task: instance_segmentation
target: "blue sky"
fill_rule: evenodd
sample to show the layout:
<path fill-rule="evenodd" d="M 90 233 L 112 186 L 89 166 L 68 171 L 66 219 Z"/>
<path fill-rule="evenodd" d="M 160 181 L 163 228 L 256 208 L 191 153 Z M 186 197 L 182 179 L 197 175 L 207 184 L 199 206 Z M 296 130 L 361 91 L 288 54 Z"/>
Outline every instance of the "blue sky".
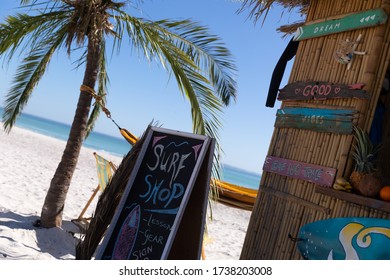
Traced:
<path fill-rule="evenodd" d="M 219 36 L 232 53 L 238 69 L 237 81 L 238 87 L 238 100 L 225 110 L 222 116 L 223 127 L 220 133 L 222 148 L 224 152 L 221 162 L 250 171 L 261 173 L 263 164 L 273 132 L 276 110 L 280 105 L 277 101 L 274 108 L 264 107 L 273 70 L 291 37 L 282 38 L 282 34 L 275 31 L 278 26 L 296 21 L 300 17 L 296 14 L 286 12 L 276 5 L 271 11 L 263 25 L 261 20 L 256 24 L 248 18 L 248 11 L 237 14 L 240 5 L 237 1 L 221 0 L 146 0 L 141 5 L 143 17 L 155 20 L 167 18 L 176 19 L 191 19 L 208 27 L 211 33 Z M 190 105 L 179 92 L 174 78 L 170 78 L 162 67 L 154 63 L 150 64 L 144 59 L 133 52 L 123 43 L 120 56 L 115 54 L 110 58 L 108 68 L 110 80 L 107 101 L 107 107 L 111 112 L 113 118 L 119 125 L 128 129 L 136 135 L 141 135 L 149 123 L 154 120 L 166 128 L 191 132 Z M 84 71 L 83 66 L 75 71 L 73 63 L 77 56 L 68 57 L 64 51 L 54 56 L 45 75 L 36 89 L 25 108 L 24 112 L 65 123 L 71 123 L 75 110 Z M 18 61 L 16 57 L 8 67 L 4 65 L 0 69 L 0 106 L 4 105 L 5 95 L 11 84 Z M 120 137 L 117 128 L 102 114 L 96 126 L 96 131 Z M 13 14 L 19 1 L 0 1 L 0 17 L 2 21 L 7 14 Z M 287 83 L 293 61 L 289 61 L 281 87 Z"/>

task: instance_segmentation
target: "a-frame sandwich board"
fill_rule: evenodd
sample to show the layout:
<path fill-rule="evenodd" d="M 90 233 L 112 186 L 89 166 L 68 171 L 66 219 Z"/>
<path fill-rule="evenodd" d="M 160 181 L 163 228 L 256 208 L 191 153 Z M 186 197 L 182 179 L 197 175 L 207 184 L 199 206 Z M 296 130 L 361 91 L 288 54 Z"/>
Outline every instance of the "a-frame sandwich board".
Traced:
<path fill-rule="evenodd" d="M 144 136 L 145 140 L 142 146 L 123 195 L 101 245 L 97 249 L 95 259 L 196 259 L 200 258 L 207 204 L 215 140 L 206 136 L 149 126 Z"/>

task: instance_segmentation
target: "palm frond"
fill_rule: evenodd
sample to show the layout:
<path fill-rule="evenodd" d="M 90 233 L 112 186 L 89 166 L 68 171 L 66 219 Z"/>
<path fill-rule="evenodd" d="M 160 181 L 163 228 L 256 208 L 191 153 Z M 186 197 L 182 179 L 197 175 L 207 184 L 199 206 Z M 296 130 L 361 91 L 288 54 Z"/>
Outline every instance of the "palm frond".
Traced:
<path fill-rule="evenodd" d="M 66 11 L 51 11 L 53 12 L 44 13 L 32 16 L 25 14 L 17 14 L 14 16 L 7 17 L 6 21 L 0 25 L 0 55 L 5 55 L 4 58 L 8 58 L 9 61 L 18 49 L 21 53 L 27 49 L 35 49 L 37 44 L 39 44 L 41 40 L 45 40 L 49 37 L 51 38 L 53 33 L 55 33 L 57 29 L 64 25 L 68 15 Z"/>
<path fill-rule="evenodd" d="M 31 2 L 31 5 L 34 5 L 39 1 L 37 0 L 20 0 L 20 5 L 24 6 L 29 5 L 30 5 Z"/>
<path fill-rule="evenodd" d="M 264 18 L 263 19 L 262 23 L 263 25 L 272 7 L 276 4 L 280 5 L 290 13 L 292 10 L 296 10 L 300 13 L 301 17 L 305 17 L 307 15 L 309 6 L 310 0 L 255 0 L 241 0 L 242 4 L 236 13 L 241 13 L 247 10 L 249 10 L 248 18 L 253 20 L 256 24 L 260 18 Z M 303 24 L 303 21 L 281 26 L 277 30 L 281 32 L 285 33 L 283 37 L 296 31 L 297 27 Z M 285 13 L 282 11 L 281 16 Z"/>
<path fill-rule="evenodd" d="M 55 34 L 53 34 L 45 40 L 39 45 L 29 54 L 24 59 L 20 66 L 17 68 L 17 72 L 12 86 L 6 97 L 4 114 L 3 115 L 4 127 L 6 131 L 10 131 L 18 116 L 27 102 L 33 90 L 36 86 L 45 72 L 46 69 L 54 52 L 62 45 L 66 34 L 66 28 L 58 30 Z"/>
<path fill-rule="evenodd" d="M 310 1 L 308 0 L 243 0 L 241 7 L 238 11 L 238 14 L 249 8 L 249 18 L 253 18 L 255 22 L 259 20 L 262 16 L 264 21 L 266 17 L 271 8 L 276 4 L 281 5 L 289 11 L 293 9 L 299 9 L 301 14 L 306 14 L 307 12 Z"/>
<path fill-rule="evenodd" d="M 208 113 L 214 114 L 221 111 L 221 103 L 215 95 L 219 96 L 224 103 L 228 104 L 230 98 L 235 98 L 236 92 L 236 84 L 231 73 L 235 71 L 235 67 L 230 57 L 230 53 L 221 44 L 213 43 L 219 40 L 212 36 L 208 36 L 205 29 L 187 21 L 174 22 L 166 20 L 164 21 L 152 22 L 145 20 L 132 17 L 126 14 L 121 14 L 122 21 L 120 30 L 125 30 L 136 48 L 141 50 L 146 58 L 150 60 L 157 58 L 164 68 L 170 68 L 171 72 L 175 77 L 183 94 L 187 97 L 193 106 L 193 122 L 196 133 L 205 133 L 205 128 L 200 125 L 205 120 L 200 114 L 194 113 L 200 111 L 200 106 L 207 104 Z M 203 95 L 204 102 L 197 104 L 194 102 L 194 98 L 199 98 Z M 209 119 L 219 119 L 213 117 Z"/>
<path fill-rule="evenodd" d="M 229 101 L 236 98 L 236 84 L 234 77 L 236 70 L 231 54 L 220 41 L 218 37 L 210 35 L 207 29 L 188 20 L 180 21 L 163 20 L 155 22 L 133 17 L 125 13 L 120 13 L 115 17 L 116 23 L 116 34 L 118 34 L 118 47 L 126 34 L 130 39 L 134 48 L 138 50 L 150 61 L 155 59 L 174 76 L 181 92 L 190 102 L 193 127 L 193 132 L 210 136 L 216 139 L 216 147 L 214 156 L 213 177 L 219 179 L 220 169 L 219 159 L 221 151 L 218 132 L 222 125 L 220 117 L 224 105 L 229 105 Z"/>
<path fill-rule="evenodd" d="M 167 37 L 174 44 L 180 49 L 184 51 L 197 66 L 204 71 L 203 73 L 214 87 L 215 91 L 220 97 L 225 105 L 229 105 L 231 99 L 236 100 L 236 82 L 234 78 L 237 71 L 231 54 L 221 41 L 219 37 L 210 34 L 207 28 L 189 20 L 176 21 L 166 20 L 156 21 L 154 26 L 162 35 Z"/>

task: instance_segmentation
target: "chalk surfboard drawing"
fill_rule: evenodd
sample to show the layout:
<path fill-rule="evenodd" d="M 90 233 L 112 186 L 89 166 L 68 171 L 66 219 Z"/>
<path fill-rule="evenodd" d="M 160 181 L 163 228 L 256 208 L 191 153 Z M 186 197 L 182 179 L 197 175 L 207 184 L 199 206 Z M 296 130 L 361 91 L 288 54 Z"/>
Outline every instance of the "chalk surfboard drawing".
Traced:
<path fill-rule="evenodd" d="M 115 243 L 114 248 L 112 255 L 112 260 L 125 260 L 129 259 L 130 254 L 134 246 L 137 237 L 140 220 L 140 205 L 136 205 L 128 215 L 123 223 L 119 232 L 118 237 Z"/>
<path fill-rule="evenodd" d="M 350 217 L 348 218 L 338 218 L 323 220 L 307 224 L 301 227 L 297 242 L 297 247 L 303 258 L 313 260 L 390 260 L 390 220 L 385 219 L 371 218 Z"/>

